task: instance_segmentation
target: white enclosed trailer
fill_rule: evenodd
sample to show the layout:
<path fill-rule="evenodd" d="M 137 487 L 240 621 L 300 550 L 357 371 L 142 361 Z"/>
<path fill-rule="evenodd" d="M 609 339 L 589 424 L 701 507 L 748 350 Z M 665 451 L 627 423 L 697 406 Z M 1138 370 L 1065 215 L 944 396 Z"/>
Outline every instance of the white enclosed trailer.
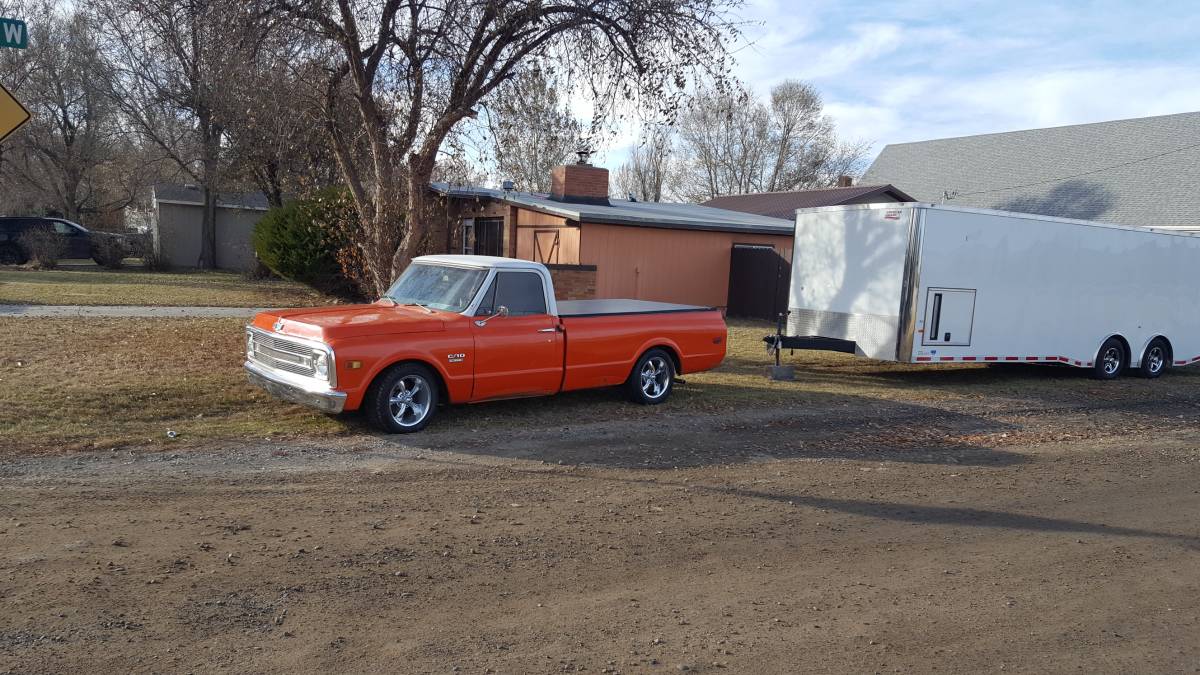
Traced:
<path fill-rule="evenodd" d="M 1129 367 L 1153 378 L 1170 366 L 1200 362 L 1200 237 L 1196 234 L 1007 212 L 926 204 L 874 204 L 803 209 L 797 213 L 788 320 L 781 347 L 841 350 L 872 358 L 910 363 L 993 362 L 1056 363 L 1091 369 L 1100 378 L 1113 378 Z"/>

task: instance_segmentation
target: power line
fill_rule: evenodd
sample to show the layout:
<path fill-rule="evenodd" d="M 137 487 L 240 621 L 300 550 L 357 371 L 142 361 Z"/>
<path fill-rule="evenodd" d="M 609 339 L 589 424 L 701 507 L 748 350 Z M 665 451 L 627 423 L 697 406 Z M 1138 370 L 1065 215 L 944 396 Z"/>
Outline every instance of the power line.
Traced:
<path fill-rule="evenodd" d="M 1139 158 L 1125 162 L 1076 174 L 1008 187 L 963 193 L 952 191 L 944 191 L 944 198 L 954 199 L 960 197 L 1015 190 L 1069 180 L 1099 173 L 1151 160 L 1195 148 L 1200 147 L 1200 143 L 1196 143 L 1157 154 Z"/>

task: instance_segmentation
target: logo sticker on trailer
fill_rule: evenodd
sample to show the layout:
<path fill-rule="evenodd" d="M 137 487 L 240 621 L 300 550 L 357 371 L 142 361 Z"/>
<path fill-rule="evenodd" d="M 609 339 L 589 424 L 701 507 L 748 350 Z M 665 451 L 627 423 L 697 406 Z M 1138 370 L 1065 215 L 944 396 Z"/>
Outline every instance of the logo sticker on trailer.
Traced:
<path fill-rule="evenodd" d="M 888 220 L 899 220 L 901 217 L 901 210 L 887 210 L 885 214 L 884 218 Z"/>

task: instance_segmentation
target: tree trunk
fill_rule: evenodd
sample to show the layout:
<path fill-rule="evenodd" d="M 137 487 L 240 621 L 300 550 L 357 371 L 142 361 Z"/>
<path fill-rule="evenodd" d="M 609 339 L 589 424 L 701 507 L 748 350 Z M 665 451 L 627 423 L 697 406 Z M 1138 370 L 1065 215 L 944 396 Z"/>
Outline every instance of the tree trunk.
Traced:
<path fill-rule="evenodd" d="M 219 144 L 221 129 L 212 119 L 212 112 L 203 109 L 198 112 L 198 118 L 202 147 L 202 165 L 201 184 L 204 195 L 201 234 L 201 251 L 198 263 L 199 269 L 215 269 L 216 227 L 216 205 L 218 194 Z"/>
<path fill-rule="evenodd" d="M 433 162 L 414 155 L 410 160 L 407 182 L 407 210 L 406 217 L 407 225 L 403 238 L 392 259 L 391 271 L 394 280 L 406 269 L 413 258 L 426 253 L 442 253 L 449 250 L 448 231 L 444 218 L 439 218 L 432 208 L 434 204 L 430 198 L 430 184 L 433 172 Z"/>
<path fill-rule="evenodd" d="M 215 226 L 217 194 L 207 186 L 203 186 L 204 200 L 202 214 L 201 241 L 201 249 L 197 267 L 201 269 L 215 269 Z"/>

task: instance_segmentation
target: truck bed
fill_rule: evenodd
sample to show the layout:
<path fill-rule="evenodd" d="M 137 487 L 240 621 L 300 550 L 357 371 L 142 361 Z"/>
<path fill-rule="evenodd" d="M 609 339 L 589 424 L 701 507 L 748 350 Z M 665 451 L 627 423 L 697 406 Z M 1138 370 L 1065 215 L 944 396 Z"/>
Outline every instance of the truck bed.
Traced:
<path fill-rule="evenodd" d="M 629 299 L 595 299 L 591 300 L 558 301 L 558 316 L 566 318 L 619 315 L 666 313 L 702 311 L 711 311 L 716 308 L 700 306 Z"/>
<path fill-rule="evenodd" d="M 560 302 L 558 306 L 565 342 L 563 391 L 617 385 L 625 382 L 638 358 L 648 349 L 661 346 L 675 356 L 678 373 L 698 372 L 716 367 L 725 355 L 726 328 L 720 311 L 714 308 L 635 300 L 582 300 Z"/>

